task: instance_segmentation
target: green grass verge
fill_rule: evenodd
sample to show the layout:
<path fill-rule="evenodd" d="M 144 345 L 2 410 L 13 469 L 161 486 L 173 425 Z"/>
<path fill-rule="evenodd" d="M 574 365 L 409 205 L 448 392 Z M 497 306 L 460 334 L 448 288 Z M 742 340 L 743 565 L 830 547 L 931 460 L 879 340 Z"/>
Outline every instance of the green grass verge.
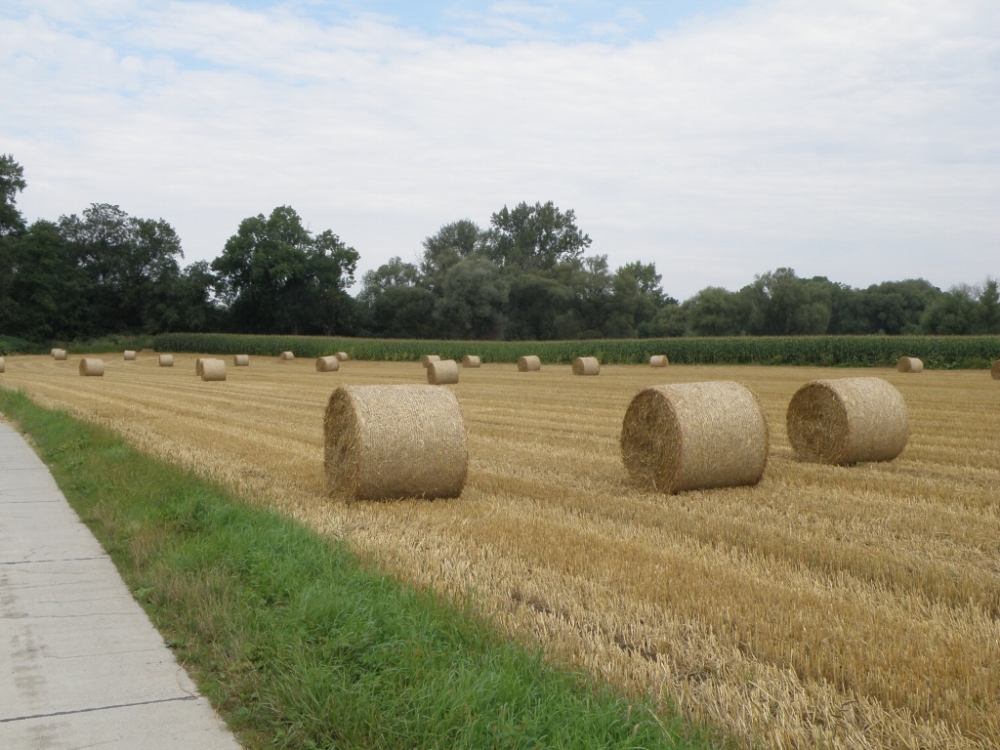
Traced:
<path fill-rule="evenodd" d="M 568 364 L 577 356 L 595 356 L 605 364 L 646 364 L 652 354 L 667 354 L 671 362 L 677 364 L 841 366 L 858 367 L 895 366 L 900 356 L 920 357 L 928 369 L 987 368 L 1000 356 L 1000 336 L 824 336 L 648 339 L 528 342 L 522 341 L 451 341 L 362 339 L 224 334 L 164 334 L 153 338 L 153 346 L 160 351 L 276 356 L 286 349 L 302 357 L 316 357 L 344 350 L 355 359 L 385 361 L 415 361 L 425 354 L 434 353 L 448 359 L 460 359 L 465 354 L 478 354 L 487 362 L 514 362 L 524 354 L 536 354 L 546 363 Z"/>
<path fill-rule="evenodd" d="M 649 700 L 631 700 L 572 671 L 551 667 L 538 654 L 505 640 L 466 609 L 367 569 L 345 546 L 273 512 L 248 506 L 190 472 L 132 450 L 116 434 L 35 405 L 25 394 L 0 388 L 0 409 L 30 436 L 72 505 L 111 555 L 124 579 L 203 691 L 247 748 L 717 748 L 711 732 L 674 718 L 654 718 Z"/>

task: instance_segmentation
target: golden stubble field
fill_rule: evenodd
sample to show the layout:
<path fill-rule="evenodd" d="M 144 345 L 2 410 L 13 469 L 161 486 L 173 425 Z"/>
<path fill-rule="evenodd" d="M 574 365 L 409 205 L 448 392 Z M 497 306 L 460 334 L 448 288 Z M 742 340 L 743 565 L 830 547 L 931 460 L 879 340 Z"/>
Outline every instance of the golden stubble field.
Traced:
<path fill-rule="evenodd" d="M 61 363 L 46 357 L 9 357 L 0 384 L 119 431 L 140 448 L 225 482 L 250 500 L 278 508 L 323 532 L 347 539 L 360 553 L 401 578 L 466 600 L 504 631 L 543 646 L 550 658 L 580 666 L 630 691 L 650 692 L 694 718 L 711 721 L 744 743 L 783 748 L 1000 748 L 1000 384 L 981 371 L 898 374 L 894 371 L 772 367 L 604 366 L 599 377 L 573 377 L 568 366 L 543 366 L 541 373 L 518 373 L 512 364 L 463 371 L 456 387 L 469 435 L 470 473 L 461 499 L 342 504 L 323 496 L 322 416 L 328 396 L 338 384 L 424 382 L 420 363 L 345 362 L 338 373 L 316 373 L 313 361 L 254 357 L 249 368 L 228 367 L 227 382 L 204 383 L 194 375 L 196 355 L 177 355 L 174 368 L 160 368 L 148 351 L 131 364 L 109 356 L 103 379 L 77 375 L 78 356 Z M 693 492 L 667 497 L 630 487 L 617 450 L 622 417 L 633 394 L 645 385 L 718 379 L 739 380 L 758 394 L 770 424 L 771 454 L 765 478 L 758 487 Z M 882 376 L 900 389 L 911 412 L 911 439 L 902 456 L 892 463 L 833 468 L 796 462 L 785 435 L 784 412 L 795 389 L 812 378 Z"/>

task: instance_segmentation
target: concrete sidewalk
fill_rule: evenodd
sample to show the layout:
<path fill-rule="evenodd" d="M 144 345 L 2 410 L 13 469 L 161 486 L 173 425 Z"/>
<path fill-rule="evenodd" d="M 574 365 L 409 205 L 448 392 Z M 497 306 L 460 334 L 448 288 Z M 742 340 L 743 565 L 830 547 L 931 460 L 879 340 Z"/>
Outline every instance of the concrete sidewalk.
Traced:
<path fill-rule="evenodd" d="M 123 582 L 111 560 L 59 491 L 47 468 L 12 427 L 0 421 L 0 747 L 4 750 L 41 750 L 95 747 L 111 750 L 240 750 L 239 745 L 181 668 Z"/>

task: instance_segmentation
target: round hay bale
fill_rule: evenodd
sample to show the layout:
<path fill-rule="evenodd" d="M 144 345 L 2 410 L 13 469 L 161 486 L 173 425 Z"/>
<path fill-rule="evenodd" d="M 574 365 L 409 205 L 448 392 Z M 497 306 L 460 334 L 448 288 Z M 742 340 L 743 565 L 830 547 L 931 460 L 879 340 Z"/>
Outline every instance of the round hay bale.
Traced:
<path fill-rule="evenodd" d="M 316 359 L 316 368 L 317 372 L 332 372 L 339 371 L 340 361 L 335 354 L 330 356 L 320 357 Z"/>
<path fill-rule="evenodd" d="M 172 355 L 168 354 L 160 354 L 158 360 L 159 358 L 159 367 L 173 367 L 174 361 Z"/>
<path fill-rule="evenodd" d="M 518 372 L 529 372 L 540 371 L 541 365 L 540 357 L 533 355 L 526 355 L 528 356 L 523 356 L 518 359 Z"/>
<path fill-rule="evenodd" d="M 991 375 L 992 379 L 996 380 L 1000 380 L 1000 360 L 998 360 L 993 363 L 991 370 Z"/>
<path fill-rule="evenodd" d="M 79 369 L 80 376 L 103 376 L 105 372 L 105 366 L 103 360 L 99 358 L 84 358 L 80 360 Z"/>
<path fill-rule="evenodd" d="M 481 367 L 482 362 L 480 356 L 476 355 L 468 355 L 468 354 L 463 357 L 462 362 L 462 366 L 465 368 L 477 368 Z"/>
<path fill-rule="evenodd" d="M 460 496 L 467 475 L 468 459 L 466 431 L 457 399 L 451 390 L 425 385 L 375 385 L 371 386 L 343 386 L 335 390 L 329 400 L 324 419 L 326 477 L 329 494 L 348 499 L 441 498 Z"/>
<path fill-rule="evenodd" d="M 132 350 L 124 350 L 124 361 L 135 361 L 137 355 L 136 351 Z"/>
<path fill-rule="evenodd" d="M 423 366 L 426 370 L 431 362 L 440 361 L 440 355 L 424 355 L 421 360 Z"/>
<path fill-rule="evenodd" d="M 350 358 L 347 352 L 341 351 L 335 354 L 336 358 L 340 361 L 348 361 Z"/>
<path fill-rule="evenodd" d="M 200 377 L 202 375 L 204 362 L 207 358 L 200 357 L 196 359 L 196 375 Z"/>
<path fill-rule="evenodd" d="M 233 362 L 235 367 L 248 367 L 250 363 L 249 355 L 245 354 L 238 354 L 234 355 Z"/>
<path fill-rule="evenodd" d="M 900 392 L 887 381 L 872 377 L 812 381 L 801 387 L 792 398 L 786 413 L 786 421 L 789 440 L 799 460 L 829 464 L 851 464 L 864 461 L 887 461 L 896 458 L 905 448 L 910 433 L 907 407 Z"/>
<path fill-rule="evenodd" d="M 597 358 L 593 357 L 576 357 L 572 363 L 572 371 L 574 375 L 582 375 L 595 376 L 599 374 L 600 370 L 600 364 Z"/>
<path fill-rule="evenodd" d="M 68 359 L 68 352 L 64 349 L 57 348 L 52 350 L 52 355 L 55 360 L 64 361 Z"/>
<path fill-rule="evenodd" d="M 669 361 L 667 355 L 651 355 L 649 362 L 650 367 L 664 367 L 668 366 Z"/>
<path fill-rule="evenodd" d="M 459 368 L 457 362 L 453 360 L 440 360 L 430 362 L 427 368 L 427 379 L 428 383 L 433 385 L 454 384 L 458 383 L 459 377 Z"/>
<path fill-rule="evenodd" d="M 53 358 L 55 357 L 57 352 L 61 350 L 55 347 L 50 350 L 50 354 Z"/>
<path fill-rule="evenodd" d="M 226 366 L 224 360 L 212 358 L 204 358 L 202 361 L 202 369 L 201 378 L 204 382 L 219 381 L 226 381 Z"/>
<path fill-rule="evenodd" d="M 5 371 L 5 364 L 4 359 L 1 355 L 0 358 L 0 373 L 4 373 Z"/>
<path fill-rule="evenodd" d="M 756 396 L 744 386 L 735 382 L 720 381 L 656 386 L 643 389 L 634 397 L 625 414 L 620 441 L 623 463 L 635 483 L 670 494 L 687 490 L 757 484 L 764 473 L 769 451 L 769 437 L 767 423 Z"/>
<path fill-rule="evenodd" d="M 285 351 L 280 354 L 280 359 L 288 361 L 295 359 L 295 354 L 291 351 Z"/>
<path fill-rule="evenodd" d="M 897 363 L 897 371 L 904 373 L 919 373 L 923 371 L 924 367 L 922 360 L 918 358 L 909 357 L 903 356 L 905 357 L 900 357 Z"/>

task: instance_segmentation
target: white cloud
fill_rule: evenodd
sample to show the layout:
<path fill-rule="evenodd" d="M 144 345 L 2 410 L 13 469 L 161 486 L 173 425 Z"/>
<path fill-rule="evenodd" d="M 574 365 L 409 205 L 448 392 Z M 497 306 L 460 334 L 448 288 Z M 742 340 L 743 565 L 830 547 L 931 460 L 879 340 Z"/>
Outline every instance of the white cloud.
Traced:
<path fill-rule="evenodd" d="M 692 21 L 649 40 L 616 45 L 525 40 L 532 27 L 508 29 L 521 40 L 503 45 L 431 36 L 367 15 L 329 26 L 286 6 L 258 12 L 220 3 L 95 4 L 87 12 L 63 10 L 65 3 L 31 7 L 0 22 L 0 85 L 9 103 L 0 114 L 0 149 L 22 162 L 29 185 L 19 203 L 30 219 L 80 211 L 92 202 L 116 202 L 132 214 L 168 219 L 183 237 L 188 260 L 214 257 L 242 218 L 290 203 L 317 230 L 331 228 L 362 253 L 362 267 L 374 267 L 396 253 L 411 258 L 424 238 L 445 222 L 468 217 L 486 225 L 491 212 L 522 200 L 550 200 L 576 211 L 579 222 L 615 265 L 637 258 L 658 263 L 668 292 L 683 298 L 711 283 L 736 288 L 760 272 L 785 265 L 856 285 L 921 275 L 942 286 L 999 275 L 1000 123 L 1000 6 L 986 2 L 811 3 L 775 0 Z M 509 23 L 527 23 L 531 8 L 506 8 Z"/>

